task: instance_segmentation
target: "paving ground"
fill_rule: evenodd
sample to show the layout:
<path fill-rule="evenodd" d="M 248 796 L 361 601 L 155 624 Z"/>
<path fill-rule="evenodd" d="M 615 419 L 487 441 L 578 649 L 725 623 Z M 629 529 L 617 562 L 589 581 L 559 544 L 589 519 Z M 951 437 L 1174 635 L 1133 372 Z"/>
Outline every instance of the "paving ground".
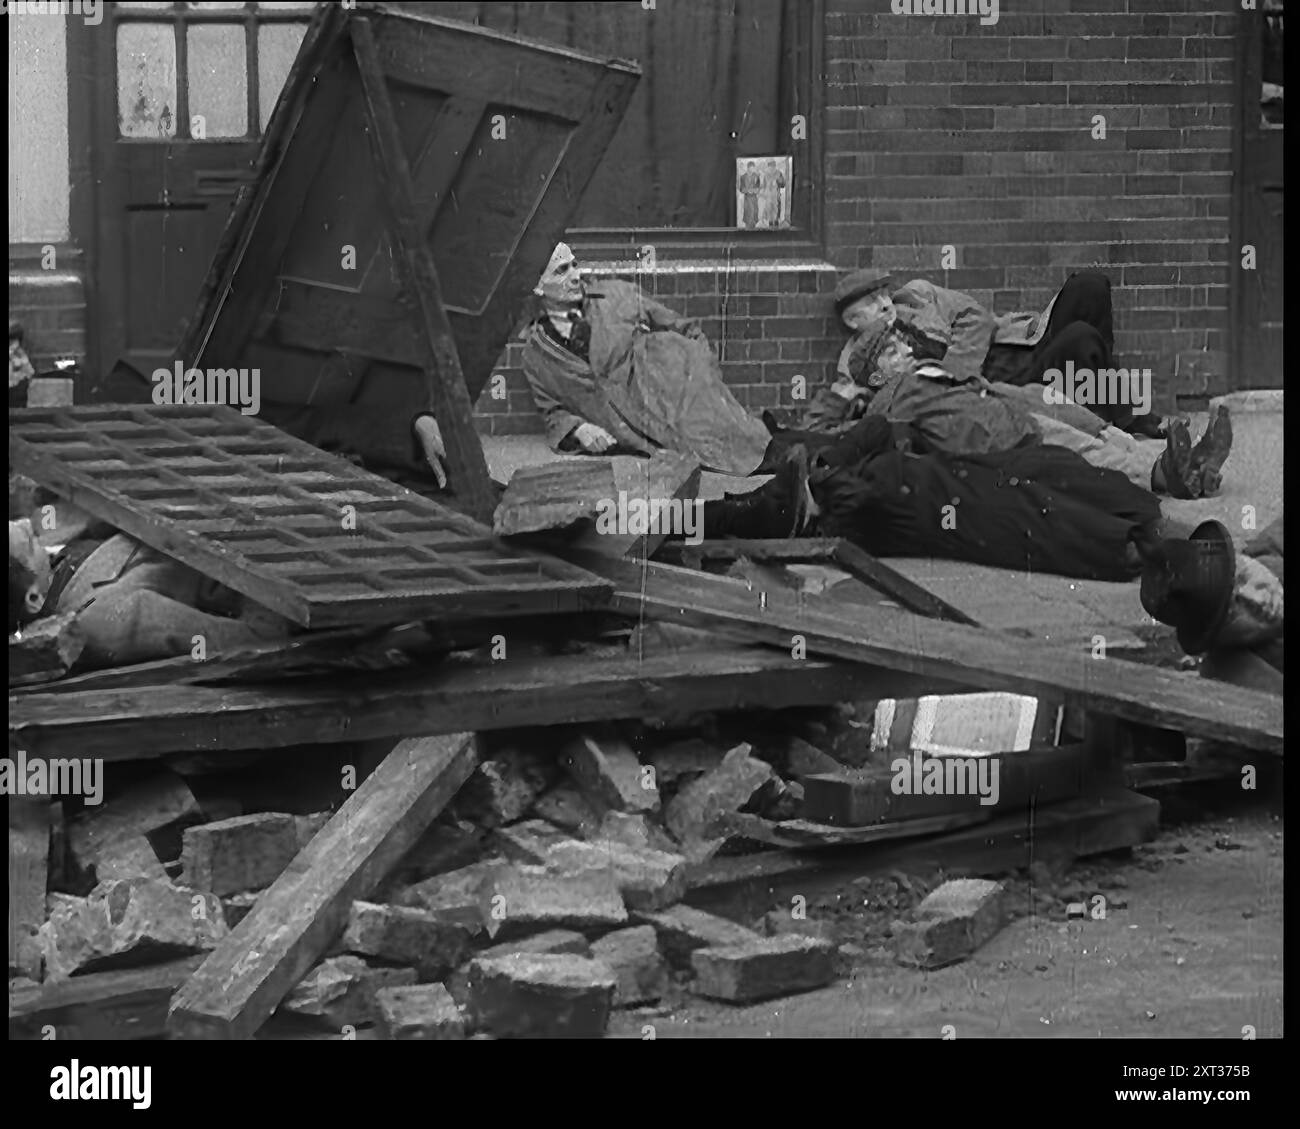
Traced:
<path fill-rule="evenodd" d="M 1121 649 L 1140 646 L 1155 625 L 1140 606 L 1137 582 L 1122 584 L 1073 580 L 1044 574 L 1026 574 L 943 560 L 897 559 L 889 563 L 984 624 L 999 628 L 1024 628 L 1043 639 L 1074 643 L 1103 633 L 1110 648 Z M 1244 507 L 1253 506 L 1258 529 L 1282 512 L 1282 412 L 1234 412 L 1234 450 L 1224 469 L 1223 492 L 1216 498 L 1193 501 L 1164 500 L 1164 510 L 1169 518 L 1192 525 L 1212 517 L 1225 522 L 1235 535 L 1242 532 Z M 556 459 L 540 436 L 485 438 L 484 443 L 492 476 L 503 482 L 519 467 Z M 701 495 L 709 499 L 755 487 L 765 479 L 738 480 L 708 473 L 702 479 Z M 1197 438 L 1205 427 L 1206 414 L 1192 415 L 1192 435 Z"/>
<path fill-rule="evenodd" d="M 912 890 L 887 880 L 859 879 L 809 906 L 810 922 L 863 949 L 847 977 L 820 991 L 737 1008 L 681 993 L 656 1008 L 616 1013 L 610 1036 L 643 1039 L 650 1024 L 656 1038 L 691 1037 L 890 1037 L 941 1038 L 950 1024 L 950 1038 L 1241 1038 L 1249 1025 L 1260 1039 L 1283 1035 L 1283 849 L 1280 817 L 1259 809 L 1194 824 L 1162 828 L 1157 839 L 1126 857 L 1086 861 L 1057 880 L 1016 880 L 1010 885 L 1012 905 L 1019 917 L 966 962 L 928 973 L 895 965 L 885 942 L 887 923 L 939 881 L 939 875 L 904 876 Z M 1106 919 L 1067 919 L 1067 903 L 1104 896 Z"/>

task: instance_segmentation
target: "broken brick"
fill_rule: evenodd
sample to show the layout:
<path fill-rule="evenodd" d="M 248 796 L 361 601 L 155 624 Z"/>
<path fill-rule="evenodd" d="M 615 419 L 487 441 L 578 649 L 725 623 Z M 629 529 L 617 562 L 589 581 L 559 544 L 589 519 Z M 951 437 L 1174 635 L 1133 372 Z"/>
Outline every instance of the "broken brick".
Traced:
<path fill-rule="evenodd" d="M 182 856 L 184 883 L 192 888 L 222 895 L 262 889 L 272 884 L 298 853 L 298 834 L 293 815 L 278 813 L 260 813 L 215 822 L 187 829 L 184 834 Z"/>
<path fill-rule="evenodd" d="M 413 986 L 382 988 L 375 993 L 377 1024 L 381 1037 L 394 1040 L 464 1040 L 466 1032 L 464 1016 L 443 984 L 426 984 Z"/>
<path fill-rule="evenodd" d="M 563 873 L 587 870 L 612 870 L 618 888 L 628 908 L 650 910 L 661 909 L 680 901 L 686 890 L 686 861 L 680 854 L 663 852 L 641 847 L 631 847 L 621 843 L 568 841 L 557 844 L 548 851 L 546 861 L 549 867 Z"/>
<path fill-rule="evenodd" d="M 611 811 L 606 813 L 597 832 L 591 838 L 595 841 L 604 841 L 621 843 L 631 847 L 646 848 L 675 854 L 677 846 L 666 832 L 644 814 Z"/>
<path fill-rule="evenodd" d="M 544 865 L 548 850 L 557 844 L 575 841 L 568 833 L 541 819 L 534 819 L 498 829 L 492 837 L 505 856 L 513 861 L 529 865 Z"/>
<path fill-rule="evenodd" d="M 668 828 L 683 845 L 721 840 L 712 831 L 713 821 L 721 814 L 737 811 L 750 801 L 758 791 L 772 779 L 774 775 L 770 766 L 751 756 L 751 745 L 741 744 L 729 751 L 717 768 L 685 784 L 667 807 L 664 818 Z"/>
<path fill-rule="evenodd" d="M 607 929 L 627 922 L 626 909 L 612 869 L 583 869 L 561 875 L 543 867 L 516 866 L 501 869 L 484 884 L 480 892 L 482 919 L 490 936 L 504 940 L 547 928 Z"/>
<path fill-rule="evenodd" d="M 646 759 L 655 771 L 657 784 L 662 788 L 684 778 L 700 776 L 717 768 L 725 757 L 725 750 L 701 738 L 689 738 L 660 747 L 649 754 Z"/>
<path fill-rule="evenodd" d="M 158 840 L 168 852 L 163 857 L 172 858 L 180 846 L 180 830 L 199 822 L 203 817 L 199 804 L 184 780 L 172 772 L 158 771 L 100 806 L 88 809 L 67 824 L 67 846 L 73 865 L 80 874 L 89 876 L 89 886 L 117 879 L 140 877 L 166 882 L 165 871 L 151 840 Z"/>
<path fill-rule="evenodd" d="M 591 956 L 591 944 L 582 934 L 569 930 L 550 930 L 492 946 L 475 955 L 480 959 L 488 959 L 515 954 L 573 954 L 587 957 Z M 468 964 L 445 977 L 444 983 L 459 1004 L 467 1004 L 469 998 L 468 989 Z"/>
<path fill-rule="evenodd" d="M 416 971 L 408 968 L 373 967 L 356 955 L 344 955 L 326 959 L 310 970 L 283 1001 L 279 1010 L 286 1013 L 318 1019 L 337 1029 L 347 1025 L 356 1026 L 373 1022 L 376 1018 L 375 994 L 381 989 L 410 986 L 416 984 Z"/>
<path fill-rule="evenodd" d="M 516 954 L 472 961 L 469 970 L 470 1009 L 477 1024 L 497 1036 L 599 1038 L 606 1030 L 616 985 L 614 974 L 606 965 L 585 957 L 567 954 Z"/>
<path fill-rule="evenodd" d="M 542 758 L 513 748 L 504 748 L 481 762 L 462 787 L 455 801 L 455 812 L 477 826 L 490 829 L 521 820 L 550 783 L 551 771 Z"/>
<path fill-rule="evenodd" d="M 660 798 L 651 773 L 644 773 L 637 755 L 625 742 L 614 739 L 600 739 L 582 734 L 567 745 L 563 755 L 564 763 L 582 790 L 600 809 L 634 812 L 649 812 L 659 810 Z"/>
<path fill-rule="evenodd" d="M 485 860 L 456 870 L 433 876 L 404 889 L 395 899 L 397 904 L 424 909 L 444 921 L 454 922 L 476 929 L 482 929 L 481 892 L 484 884 L 510 865 L 502 860 Z"/>
<path fill-rule="evenodd" d="M 472 934 L 467 926 L 444 920 L 426 910 L 357 901 L 353 903 L 341 943 L 344 950 L 394 963 L 416 966 L 424 975 L 434 975 L 458 965 L 469 950 Z"/>
<path fill-rule="evenodd" d="M 844 771 L 844 766 L 833 757 L 824 752 L 816 746 L 796 736 L 791 738 L 786 749 L 786 775 L 799 779 L 810 775 L 839 773 Z"/>
<path fill-rule="evenodd" d="M 646 925 L 617 931 L 606 935 L 593 943 L 591 951 L 594 959 L 606 965 L 614 974 L 616 983 L 613 1001 L 613 1007 L 624 1007 L 657 1001 L 667 992 L 669 984 L 668 967 L 658 948 L 656 932 L 652 926 Z"/>
<path fill-rule="evenodd" d="M 709 948 L 696 950 L 691 957 L 695 978 L 691 989 L 700 995 L 738 1003 L 749 1002 L 816 989 L 833 981 L 837 971 L 837 951 L 835 945 L 823 939 L 789 935 L 769 938 L 760 937 L 752 941 L 723 948 Z"/>
<path fill-rule="evenodd" d="M 577 787 L 563 782 L 549 790 L 537 799 L 533 805 L 533 814 L 561 828 L 581 837 L 588 837 L 596 833 L 601 823 L 604 812 L 596 807 Z"/>
<path fill-rule="evenodd" d="M 1006 911 L 1003 885 L 997 882 L 981 879 L 962 879 L 947 881 L 925 898 L 916 908 L 912 921 L 896 923 L 893 940 L 896 959 L 903 964 L 929 969 L 939 968 L 965 959 L 995 935 L 1006 922 Z"/>
<path fill-rule="evenodd" d="M 689 968 L 691 954 L 698 949 L 709 947 L 720 948 L 745 944 L 758 939 L 760 935 L 733 921 L 684 905 L 677 905 L 665 910 L 651 913 L 637 912 L 633 920 L 653 926 L 657 934 L 660 948 L 674 967 Z"/>
<path fill-rule="evenodd" d="M 38 934 L 50 979 L 60 979 L 78 973 L 108 970 L 211 950 L 228 932 L 220 902 L 213 898 L 202 898 L 202 912 L 195 914 L 195 893 L 141 877 L 102 883 L 85 899 L 60 897 Z"/>

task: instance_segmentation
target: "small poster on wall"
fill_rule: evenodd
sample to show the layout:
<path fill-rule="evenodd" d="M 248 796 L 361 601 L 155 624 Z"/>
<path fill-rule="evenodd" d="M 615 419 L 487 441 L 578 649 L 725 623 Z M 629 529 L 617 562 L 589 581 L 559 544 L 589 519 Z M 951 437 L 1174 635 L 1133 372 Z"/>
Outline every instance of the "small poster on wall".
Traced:
<path fill-rule="evenodd" d="M 742 157 L 736 159 L 736 226 L 742 229 L 786 229 L 790 228 L 790 206 L 792 191 L 792 157 L 788 156 Z"/>

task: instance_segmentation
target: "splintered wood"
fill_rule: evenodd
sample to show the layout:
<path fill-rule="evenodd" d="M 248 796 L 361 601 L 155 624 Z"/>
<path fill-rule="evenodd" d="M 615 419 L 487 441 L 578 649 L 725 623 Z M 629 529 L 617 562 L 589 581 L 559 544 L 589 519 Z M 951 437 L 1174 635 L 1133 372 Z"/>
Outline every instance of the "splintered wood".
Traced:
<path fill-rule="evenodd" d="M 10 460 L 15 467 L 127 533 L 300 624 L 311 627 L 397 622 L 421 617 L 552 613 L 600 605 L 609 586 L 563 563 L 504 544 L 477 522 L 225 406 L 110 406 L 18 411 L 10 413 Z"/>

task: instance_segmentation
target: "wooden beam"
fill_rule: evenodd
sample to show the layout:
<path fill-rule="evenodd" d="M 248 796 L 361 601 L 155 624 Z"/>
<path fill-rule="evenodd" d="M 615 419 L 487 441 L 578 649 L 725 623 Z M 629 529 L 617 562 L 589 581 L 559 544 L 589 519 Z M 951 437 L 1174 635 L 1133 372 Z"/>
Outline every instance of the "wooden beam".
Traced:
<path fill-rule="evenodd" d="M 907 763 L 908 791 L 900 793 L 893 787 L 895 775 L 889 768 L 861 774 L 851 772 L 809 775 L 802 778 L 805 796 L 801 814 L 810 821 L 843 827 L 858 827 L 973 811 L 1002 814 L 1035 803 L 1044 804 L 1073 798 L 1084 792 L 1094 780 L 1089 749 L 1082 743 L 1067 747 L 1038 749 L 979 758 L 998 774 L 996 803 L 985 806 L 976 792 L 925 794 L 916 789 L 913 777 L 914 754 L 903 752 L 900 757 Z M 920 757 L 922 773 L 931 762 L 942 766 L 956 762 L 953 757 Z"/>
<path fill-rule="evenodd" d="M 633 618 L 649 617 L 693 625 L 720 626 L 786 651 L 802 639 L 809 653 L 883 666 L 989 690 L 1001 690 L 1055 699 L 1062 695 L 1090 710 L 1279 754 L 1283 753 L 1283 702 L 1280 697 L 1117 658 L 1099 659 L 1082 650 L 1072 653 L 1057 646 L 878 606 L 849 605 L 824 597 L 780 591 L 755 592 L 729 579 L 655 563 L 618 561 L 590 554 L 571 554 L 573 560 L 616 585 L 614 607 Z"/>
<path fill-rule="evenodd" d="M 418 223 L 410 170 L 377 52 L 369 19 L 356 15 L 348 25 L 364 94 L 368 132 L 374 156 L 375 172 L 381 186 L 394 262 L 403 284 L 405 300 L 416 314 L 428 348 L 427 386 L 446 450 L 448 476 L 460 508 L 483 521 L 491 521 L 496 499 L 482 447 L 472 421 L 473 406 L 462 374 L 459 354 L 443 304 L 442 291 L 431 253 Z"/>
<path fill-rule="evenodd" d="M 694 546 L 676 540 L 663 545 L 656 556 L 665 563 L 697 567 L 705 561 L 721 561 L 730 562 L 744 558 L 760 563 L 835 563 L 837 540 L 832 538 L 793 538 L 789 539 L 707 539 Z"/>
<path fill-rule="evenodd" d="M 9 1039 L 43 1040 L 52 1032 L 55 1039 L 65 1041 L 94 1040 L 155 1040 L 163 1038 L 168 1007 L 175 992 L 192 976 L 206 958 L 201 954 L 150 967 L 75 976 L 66 980 L 9 992 Z"/>
<path fill-rule="evenodd" d="M 24 627 L 20 634 L 9 635 L 9 687 L 38 684 L 57 680 L 65 676 L 80 655 L 85 643 L 85 638 L 74 612 L 61 615 L 44 617 Z"/>
<path fill-rule="evenodd" d="M 908 611 L 951 622 L 977 626 L 976 620 L 849 541 L 841 539 L 835 543 L 834 561 L 852 576 L 895 601 Z"/>
<path fill-rule="evenodd" d="M 704 561 L 747 559 L 760 563 L 824 563 L 836 565 L 852 576 L 893 600 L 908 610 L 936 618 L 974 625 L 974 619 L 855 545 L 843 539 L 825 538 L 795 538 L 791 539 L 728 539 L 707 540 L 693 546 L 678 541 L 664 545 L 657 555 L 664 563 L 699 568 Z"/>
<path fill-rule="evenodd" d="M 801 819 L 776 822 L 752 814 L 735 812 L 721 814 L 714 825 L 714 830 L 789 849 L 805 849 L 855 845 L 921 837 L 989 821 L 991 809 L 968 811 L 934 814 L 867 826 L 838 826 Z"/>
<path fill-rule="evenodd" d="M 352 902 L 369 894 L 451 800 L 478 762 L 473 734 L 463 733 L 449 736 L 403 740 L 368 777 L 256 903 L 246 918 L 223 940 L 176 995 L 166 1023 L 169 1035 L 189 1039 L 249 1039 L 336 937 L 346 921 Z"/>
<path fill-rule="evenodd" d="M 1067 860 L 1134 846 L 1155 836 L 1160 814 L 1159 802 L 1126 790 L 1114 790 L 1095 798 L 1076 799 L 999 817 L 961 829 L 929 837 L 862 846 L 764 852 L 754 855 L 717 858 L 687 867 L 690 904 L 707 905 L 711 900 L 733 897 L 738 888 L 754 885 L 767 909 L 779 898 L 783 882 L 795 882 L 792 890 L 813 898 L 819 883 L 832 888 L 846 878 L 900 871 L 922 874 L 936 869 L 976 876 L 1023 869 L 1039 858 Z"/>
<path fill-rule="evenodd" d="M 162 686 L 63 694 L 31 694 L 10 698 L 10 746 L 33 757 L 92 756 L 115 761 L 157 757 L 166 753 L 271 748 L 292 745 L 634 718 L 667 724 L 713 710 L 821 705 L 865 697 L 952 691 L 952 683 L 922 680 L 868 667 L 795 659 L 757 647 L 592 658 L 583 655 L 511 660 L 494 664 L 448 663 L 442 667 L 347 678 L 305 679 L 282 685 L 225 687 Z"/>
<path fill-rule="evenodd" d="M 46 920 L 46 899 L 49 857 L 51 800 L 47 797 L 10 794 L 8 798 L 9 811 L 8 900 L 8 955 L 9 967 L 33 979 L 40 979 L 41 956 L 36 941 L 36 932 Z"/>

